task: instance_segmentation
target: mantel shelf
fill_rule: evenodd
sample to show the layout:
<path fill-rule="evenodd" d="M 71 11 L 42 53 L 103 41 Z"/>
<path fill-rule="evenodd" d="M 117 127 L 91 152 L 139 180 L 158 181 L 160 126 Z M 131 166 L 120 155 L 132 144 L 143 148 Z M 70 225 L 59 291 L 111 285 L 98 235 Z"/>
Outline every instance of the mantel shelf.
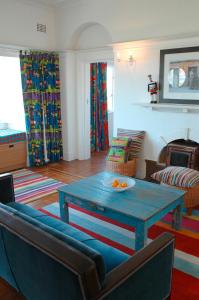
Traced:
<path fill-rule="evenodd" d="M 163 110 L 175 111 L 179 111 L 184 113 L 193 112 L 198 112 L 199 114 L 199 105 L 180 104 L 162 103 L 161 104 L 159 103 L 155 104 L 139 102 L 140 103 L 132 103 L 132 105 L 140 106 L 146 108 L 148 108 L 152 110 L 163 111 Z"/>

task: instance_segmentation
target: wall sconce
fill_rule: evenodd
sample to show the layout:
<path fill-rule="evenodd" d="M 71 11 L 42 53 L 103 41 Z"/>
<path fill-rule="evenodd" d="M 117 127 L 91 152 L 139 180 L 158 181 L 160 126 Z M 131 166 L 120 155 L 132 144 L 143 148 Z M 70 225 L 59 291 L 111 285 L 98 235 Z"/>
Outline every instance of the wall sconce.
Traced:
<path fill-rule="evenodd" d="M 133 55 L 132 51 L 129 51 L 128 60 L 129 64 L 132 65 L 134 61 Z"/>
<path fill-rule="evenodd" d="M 117 62 L 120 62 L 121 61 L 120 52 L 117 52 Z"/>
<path fill-rule="evenodd" d="M 123 61 L 130 63 L 128 64 L 132 66 L 135 61 L 135 59 L 134 59 L 132 51 L 129 51 L 128 57 L 127 60 L 123 60 Z M 116 55 L 116 59 L 119 64 L 122 60 L 121 59 L 121 55 L 119 51 L 118 51 Z"/>

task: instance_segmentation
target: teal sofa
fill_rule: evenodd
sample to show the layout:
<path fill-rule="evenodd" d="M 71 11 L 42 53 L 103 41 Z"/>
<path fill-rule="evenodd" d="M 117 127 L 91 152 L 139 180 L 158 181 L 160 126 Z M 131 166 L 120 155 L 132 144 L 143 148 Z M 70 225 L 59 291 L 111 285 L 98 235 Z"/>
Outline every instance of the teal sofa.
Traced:
<path fill-rule="evenodd" d="M 23 295 L 28 300 L 87 300 L 91 299 L 120 300 L 124 299 L 129 300 L 161 300 L 170 298 L 171 290 L 171 279 L 173 263 L 174 243 L 174 238 L 171 234 L 166 233 L 156 239 L 143 249 L 131 257 L 101 242 L 61 221 L 48 216 L 26 205 L 20 204 L 15 202 L 13 197 L 11 202 L 7 202 L 5 197 L 0 205 L 0 276 Z"/>

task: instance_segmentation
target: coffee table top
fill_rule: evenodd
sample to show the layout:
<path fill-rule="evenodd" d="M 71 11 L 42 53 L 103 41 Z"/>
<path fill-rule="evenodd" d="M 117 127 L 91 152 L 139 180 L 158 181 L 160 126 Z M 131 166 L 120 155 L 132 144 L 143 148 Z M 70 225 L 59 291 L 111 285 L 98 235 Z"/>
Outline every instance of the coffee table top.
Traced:
<path fill-rule="evenodd" d="M 114 177 L 116 178 L 121 176 L 117 174 L 106 172 L 102 172 L 95 175 L 64 186 L 59 187 L 57 191 L 63 192 L 66 194 L 93 204 L 98 205 L 104 208 L 111 209 L 112 211 L 116 211 L 130 217 L 133 217 L 145 221 L 150 218 L 154 215 L 165 209 L 170 206 L 181 198 L 186 192 L 176 189 L 166 187 L 161 185 L 148 182 L 141 180 L 135 179 L 136 183 L 135 186 L 128 190 L 121 192 L 109 191 L 111 190 L 103 185 L 102 181 L 107 178 Z"/>

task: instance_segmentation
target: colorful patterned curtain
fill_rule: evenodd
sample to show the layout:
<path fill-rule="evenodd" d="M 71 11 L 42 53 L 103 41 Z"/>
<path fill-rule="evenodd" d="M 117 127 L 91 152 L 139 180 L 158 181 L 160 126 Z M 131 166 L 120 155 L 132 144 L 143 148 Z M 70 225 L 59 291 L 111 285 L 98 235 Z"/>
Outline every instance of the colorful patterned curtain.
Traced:
<path fill-rule="evenodd" d="M 39 166 L 45 164 L 45 158 L 51 162 L 60 160 L 62 156 L 61 119 L 60 91 L 59 68 L 59 59 L 57 54 L 32 51 L 28 53 L 20 53 L 21 74 L 23 94 L 25 113 L 28 144 L 28 148 L 29 162 L 30 166 Z M 44 150 L 46 148 L 46 156 Z"/>
<path fill-rule="evenodd" d="M 92 63 L 90 66 L 90 79 L 91 111 L 91 151 L 100 151 L 107 150 L 109 146 L 108 129 L 108 121 L 107 98 L 107 63 Z"/>

